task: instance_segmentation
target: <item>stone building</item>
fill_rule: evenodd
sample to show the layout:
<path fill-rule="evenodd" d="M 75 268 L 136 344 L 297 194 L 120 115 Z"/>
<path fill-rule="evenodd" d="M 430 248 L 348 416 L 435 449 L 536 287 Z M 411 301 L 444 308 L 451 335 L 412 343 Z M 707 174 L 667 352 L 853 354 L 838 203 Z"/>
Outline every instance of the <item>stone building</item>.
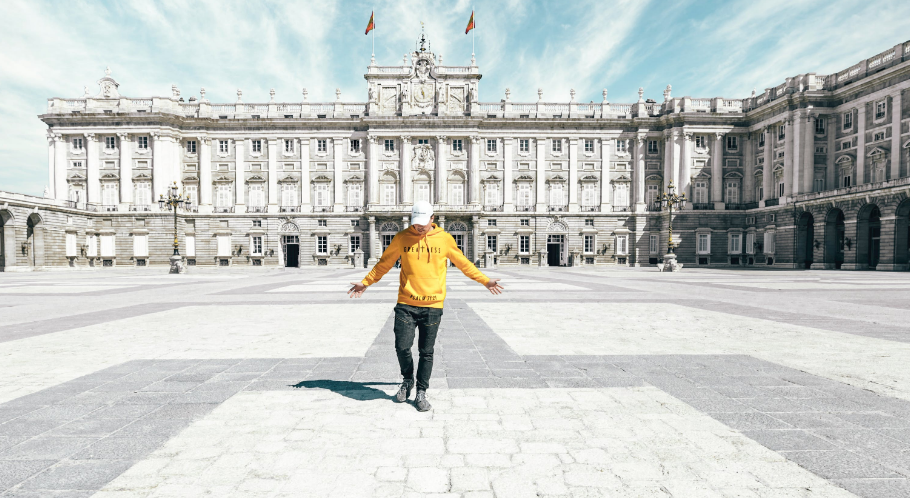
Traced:
<path fill-rule="evenodd" d="M 685 210 L 673 212 L 673 234 L 679 261 L 688 265 L 907 270 L 910 179 L 910 42 L 901 43 L 833 75 L 800 74 L 758 94 L 738 99 L 674 97 L 668 85 L 660 102 L 645 98 L 640 88 L 638 103 L 610 103 L 605 88 L 601 103 L 580 103 L 572 90 L 569 102 L 554 102 L 539 89 L 537 102 L 512 102 L 509 89 L 496 103 L 479 102 L 479 66 L 448 66 L 422 43 L 396 66 L 367 66 L 366 102 L 347 102 L 337 90 L 334 103 L 310 103 L 305 89 L 299 102 L 281 102 L 245 103 L 240 89 L 235 104 L 210 103 L 201 93 L 185 100 L 175 86 L 167 97 L 132 98 L 121 95 L 120 85 L 107 70 L 96 93 L 77 98 L 51 98 L 41 120 L 48 125 L 48 185 L 44 198 L 0 192 L 0 269 L 166 265 L 172 252 L 174 215 L 158 208 L 157 199 L 174 183 L 194 204 L 177 215 L 179 250 L 190 266 L 348 266 L 375 262 L 394 234 L 407 226 L 410 205 L 419 198 L 434 203 L 438 223 L 453 235 L 465 254 L 482 266 L 654 265 L 666 251 L 669 217 L 658 201 L 671 182 L 691 200 Z"/>

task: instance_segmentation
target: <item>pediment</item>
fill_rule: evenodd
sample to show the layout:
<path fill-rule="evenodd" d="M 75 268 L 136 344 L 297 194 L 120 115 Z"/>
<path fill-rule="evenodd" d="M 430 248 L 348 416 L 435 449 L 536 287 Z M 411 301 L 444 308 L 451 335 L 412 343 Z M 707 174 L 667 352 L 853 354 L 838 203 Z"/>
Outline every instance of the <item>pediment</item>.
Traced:
<path fill-rule="evenodd" d="M 593 175 L 587 175 L 579 179 L 580 182 L 596 182 L 600 179 L 597 176 Z"/>
<path fill-rule="evenodd" d="M 183 182 L 197 182 L 199 181 L 198 177 L 194 176 L 195 175 L 191 175 L 186 177 L 183 179 Z"/>
<path fill-rule="evenodd" d="M 880 147 L 874 147 L 872 150 L 867 153 L 867 157 L 870 157 L 876 155 L 884 155 L 889 153 L 890 152 Z"/>
<path fill-rule="evenodd" d="M 363 177 L 359 175 L 353 175 L 345 180 L 345 182 L 363 182 Z"/>
<path fill-rule="evenodd" d="M 73 172 L 68 178 L 68 180 L 79 180 L 83 181 L 87 178 L 85 176 L 78 172 Z"/>
<path fill-rule="evenodd" d="M 630 177 L 626 175 L 622 175 L 612 180 L 612 182 L 620 182 L 624 183 L 632 181 Z"/>
<path fill-rule="evenodd" d="M 254 175 L 247 179 L 247 182 L 265 182 L 266 180 L 265 178 L 259 175 Z"/>
<path fill-rule="evenodd" d="M 851 162 L 853 162 L 853 158 L 852 156 L 848 154 L 844 154 L 839 157 L 835 162 L 837 164 L 841 164 Z"/>
<path fill-rule="evenodd" d="M 320 175 L 316 177 L 311 181 L 318 183 L 325 183 L 330 182 L 333 180 L 332 179 L 324 175 Z"/>
<path fill-rule="evenodd" d="M 290 175 L 285 176 L 285 177 L 278 180 L 279 183 L 296 183 L 298 179 Z"/>
<path fill-rule="evenodd" d="M 738 172 L 730 172 L 726 174 L 725 173 L 724 178 L 740 178 L 738 179 L 744 178 L 742 174 Z"/>
<path fill-rule="evenodd" d="M 701 169 L 694 177 L 694 178 L 703 179 L 709 179 L 711 178 L 711 174 L 708 170 L 704 169 Z"/>

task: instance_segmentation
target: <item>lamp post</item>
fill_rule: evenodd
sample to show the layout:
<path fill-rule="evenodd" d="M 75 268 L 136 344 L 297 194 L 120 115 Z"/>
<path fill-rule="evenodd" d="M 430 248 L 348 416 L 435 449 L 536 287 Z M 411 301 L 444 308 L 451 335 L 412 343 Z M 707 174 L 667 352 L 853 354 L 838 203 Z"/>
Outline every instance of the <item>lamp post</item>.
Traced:
<path fill-rule="evenodd" d="M 664 258 L 664 265 L 662 271 L 678 271 L 683 267 L 676 262 L 676 257 L 674 250 L 677 244 L 673 243 L 672 232 L 672 213 L 674 205 L 680 209 L 684 209 L 687 202 L 685 193 L 676 194 L 674 185 L 671 179 L 666 192 L 660 196 L 661 208 L 668 208 L 669 218 L 669 223 L 668 230 L 669 234 L 668 241 L 668 251 Z"/>
<path fill-rule="evenodd" d="M 158 200 L 159 207 L 162 211 L 166 208 L 174 213 L 174 239 L 173 243 L 174 249 L 173 254 L 170 258 L 170 273 L 185 273 L 186 269 L 182 262 L 182 258 L 179 253 L 179 247 L 177 225 L 177 212 L 178 208 L 188 209 L 191 205 L 191 201 L 179 193 L 176 181 L 168 189 L 166 198 L 162 193 Z"/>

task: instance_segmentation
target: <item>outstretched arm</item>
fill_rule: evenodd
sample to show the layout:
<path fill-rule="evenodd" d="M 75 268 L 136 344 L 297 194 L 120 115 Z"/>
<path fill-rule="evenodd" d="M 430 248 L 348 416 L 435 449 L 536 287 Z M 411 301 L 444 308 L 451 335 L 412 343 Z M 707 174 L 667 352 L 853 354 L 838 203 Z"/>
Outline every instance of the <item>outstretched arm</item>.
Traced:
<path fill-rule="evenodd" d="M 400 249 L 397 236 L 395 237 L 383 253 L 380 259 L 367 275 L 361 282 L 351 282 L 352 286 L 347 293 L 351 297 L 360 298 L 368 286 L 378 282 L 391 268 L 400 256 Z"/>
<path fill-rule="evenodd" d="M 466 258 L 462 252 L 454 243 L 454 238 L 448 249 L 447 257 L 463 274 L 475 281 L 487 287 L 490 292 L 494 294 L 499 294 L 503 291 L 503 287 L 498 284 L 499 279 L 491 279 L 482 273 L 471 261 Z"/>

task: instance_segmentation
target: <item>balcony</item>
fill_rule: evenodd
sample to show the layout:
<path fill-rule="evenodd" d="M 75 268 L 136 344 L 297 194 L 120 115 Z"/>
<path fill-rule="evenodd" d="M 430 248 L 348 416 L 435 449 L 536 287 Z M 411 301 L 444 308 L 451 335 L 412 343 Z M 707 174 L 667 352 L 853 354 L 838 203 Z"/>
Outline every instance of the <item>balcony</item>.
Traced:
<path fill-rule="evenodd" d="M 266 211 L 266 206 L 247 206 L 246 211 L 248 213 L 265 213 Z"/>
<path fill-rule="evenodd" d="M 779 204 L 779 199 L 777 198 L 772 198 L 774 199 L 769 199 L 765 200 L 765 206 L 767 207 L 778 206 Z"/>
<path fill-rule="evenodd" d="M 548 211 L 553 212 L 564 212 L 568 211 L 568 205 L 551 205 L 549 206 L 548 207 Z"/>
<path fill-rule="evenodd" d="M 500 212 L 504 209 L 502 205 L 484 205 L 483 207 L 483 211 L 492 212 Z"/>
<path fill-rule="evenodd" d="M 658 212 L 662 211 L 661 203 L 657 202 L 652 202 L 654 203 L 647 203 L 645 209 L 649 212 Z"/>
<path fill-rule="evenodd" d="M 515 207 L 515 211 L 518 212 L 535 212 L 535 206 L 531 205 L 516 205 Z"/>
<path fill-rule="evenodd" d="M 137 212 L 150 212 L 151 210 L 151 205 L 143 204 L 132 204 L 129 209 L 130 211 Z"/>
<path fill-rule="evenodd" d="M 363 212 L 364 208 L 361 206 L 345 206 L 345 212 Z"/>
<path fill-rule="evenodd" d="M 712 203 L 691 203 L 692 209 L 695 210 L 714 210 L 714 204 Z"/>
<path fill-rule="evenodd" d="M 333 211 L 331 206 L 313 206 L 312 208 L 312 212 L 317 213 L 325 213 Z"/>
<path fill-rule="evenodd" d="M 615 206 L 615 204 L 612 208 L 612 212 L 630 212 L 631 210 L 631 206 Z"/>
<path fill-rule="evenodd" d="M 73 209 L 78 209 L 78 201 L 66 200 L 64 205 L 68 208 Z"/>
<path fill-rule="evenodd" d="M 85 210 L 91 212 L 99 212 L 99 206 L 100 205 L 96 204 L 87 203 L 86 205 L 85 203 Z"/>
<path fill-rule="evenodd" d="M 580 206 L 580 211 L 583 212 L 600 212 L 600 206 Z"/>
<path fill-rule="evenodd" d="M 184 207 L 185 212 L 198 213 L 199 209 L 197 204 L 195 202 L 189 207 Z"/>
<path fill-rule="evenodd" d="M 758 207 L 758 202 L 751 202 L 749 203 L 731 203 L 725 204 L 725 210 L 743 210 L 754 209 Z"/>
<path fill-rule="evenodd" d="M 279 208 L 279 212 L 284 213 L 297 213 L 301 210 L 300 206 L 280 206 Z"/>
<path fill-rule="evenodd" d="M 116 205 L 102 205 L 101 207 L 101 211 L 104 212 L 117 212 L 118 210 L 118 205 L 114 204 Z"/>
<path fill-rule="evenodd" d="M 215 213 L 233 213 L 234 211 L 234 206 L 217 206 L 213 209 Z"/>

